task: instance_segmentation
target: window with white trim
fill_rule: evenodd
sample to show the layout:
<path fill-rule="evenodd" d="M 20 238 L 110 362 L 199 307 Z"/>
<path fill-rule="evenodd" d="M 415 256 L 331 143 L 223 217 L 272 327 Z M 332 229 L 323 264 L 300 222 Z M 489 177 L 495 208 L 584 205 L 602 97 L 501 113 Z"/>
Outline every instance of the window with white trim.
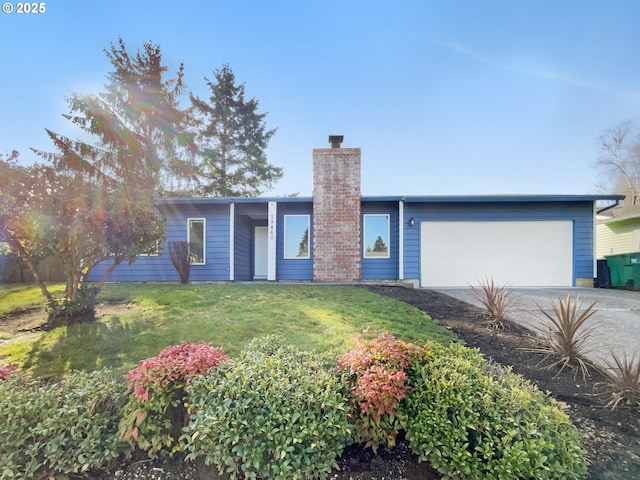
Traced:
<path fill-rule="evenodd" d="M 189 242 L 191 263 L 193 265 L 202 265 L 206 264 L 206 220 L 203 218 L 188 218 L 187 241 Z"/>
<path fill-rule="evenodd" d="M 389 250 L 390 232 L 390 216 L 387 214 L 365 214 L 363 217 L 363 254 L 364 258 L 389 258 L 390 254 Z"/>
<path fill-rule="evenodd" d="M 310 258 L 309 241 L 309 235 L 310 215 L 284 215 L 284 259 L 306 259 Z"/>

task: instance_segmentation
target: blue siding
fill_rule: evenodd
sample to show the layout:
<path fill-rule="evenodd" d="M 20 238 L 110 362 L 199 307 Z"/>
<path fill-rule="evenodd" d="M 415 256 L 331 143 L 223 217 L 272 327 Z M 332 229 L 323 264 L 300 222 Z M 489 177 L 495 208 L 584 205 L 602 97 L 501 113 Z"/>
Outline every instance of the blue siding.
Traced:
<path fill-rule="evenodd" d="M 130 266 L 125 263 L 119 265 L 109 277 L 109 281 L 115 282 L 138 281 L 179 281 L 179 277 L 172 264 L 168 250 L 168 241 L 187 241 L 187 218 L 206 218 L 206 265 L 193 265 L 191 268 L 190 281 L 208 281 L 229 280 L 229 205 L 184 205 L 164 206 L 163 213 L 167 219 L 166 232 L 166 241 L 161 243 L 161 254 L 157 256 L 141 256 Z M 89 277 L 89 281 L 98 281 L 111 263 L 105 261 L 93 269 Z"/>
<path fill-rule="evenodd" d="M 234 233 L 234 279 L 237 281 L 247 281 L 252 279 L 253 275 L 252 267 L 253 249 L 253 245 L 252 241 L 253 235 L 253 223 L 249 217 L 244 215 L 238 215 L 237 212 L 235 216 Z"/>
<path fill-rule="evenodd" d="M 179 282 L 179 277 L 171 262 L 168 251 L 167 242 L 161 244 L 162 253 L 157 256 L 141 256 L 130 266 L 125 262 L 120 264 L 109 277 L 107 281 L 112 282 Z M 88 278 L 89 281 L 99 281 L 112 263 L 111 261 L 107 260 L 95 266 L 91 271 Z"/>
<path fill-rule="evenodd" d="M 279 203 L 277 207 L 277 236 L 276 259 L 276 276 L 277 280 L 313 280 L 313 252 L 314 248 L 313 241 L 313 211 L 311 202 L 306 203 Z M 284 259 L 284 215 L 309 215 L 310 232 L 309 233 L 309 241 L 310 259 Z"/>
<path fill-rule="evenodd" d="M 253 280 L 254 274 L 254 226 L 267 226 L 268 202 L 252 202 L 250 203 L 235 203 L 236 220 L 235 227 L 234 250 L 235 280 L 240 281 L 248 281 Z"/>
<path fill-rule="evenodd" d="M 414 227 L 405 226 L 404 278 L 420 278 L 420 221 L 515 221 L 554 220 L 572 220 L 574 227 L 573 233 L 574 241 L 573 255 L 574 273 L 573 271 L 574 283 L 576 278 L 594 278 L 593 263 L 593 204 L 590 200 L 582 202 L 564 202 L 474 203 L 429 204 L 405 203 L 405 218 L 415 217 Z"/>
<path fill-rule="evenodd" d="M 389 248 L 389 258 L 364 258 L 364 237 L 361 241 L 362 271 L 362 279 L 370 280 L 373 279 L 398 279 L 398 202 L 363 202 L 361 206 L 361 231 L 364 236 L 364 214 L 388 214 L 390 223 L 389 239 L 390 243 Z"/>
<path fill-rule="evenodd" d="M 422 201 L 407 198 L 404 209 L 404 279 L 420 279 L 420 221 L 488 221 L 569 220 L 574 224 L 573 278 L 593 278 L 593 252 L 594 240 L 592 199 L 565 201 L 558 199 L 551 201 L 506 201 L 503 197 L 492 201 Z M 122 264 L 111 274 L 110 281 L 180 281 L 171 262 L 168 251 L 168 242 L 187 240 L 187 218 L 206 218 L 206 265 L 193 265 L 190 278 L 194 281 L 224 281 L 229 279 L 229 227 L 229 202 L 222 199 L 196 199 L 192 202 L 161 203 L 162 212 L 167 219 L 166 239 L 161 245 L 162 253 L 157 256 L 140 256 L 133 265 Z M 313 232 L 313 205 L 310 199 L 288 199 L 272 199 L 278 202 L 277 213 L 276 280 L 312 280 L 314 243 Z M 267 199 L 238 199 L 235 207 L 234 240 L 234 278 L 239 281 L 251 280 L 253 276 L 253 230 L 255 225 L 265 225 L 267 217 Z M 380 198 L 362 201 L 362 214 L 388 214 L 390 218 L 390 259 L 362 258 L 362 279 L 397 279 L 399 274 L 399 248 L 398 205 L 397 198 Z M 310 259 L 284 259 L 284 215 L 310 215 Z M 89 279 L 97 282 L 109 266 L 109 262 L 103 262 L 92 270 Z M 415 227 L 408 226 L 408 219 L 415 218 Z"/>

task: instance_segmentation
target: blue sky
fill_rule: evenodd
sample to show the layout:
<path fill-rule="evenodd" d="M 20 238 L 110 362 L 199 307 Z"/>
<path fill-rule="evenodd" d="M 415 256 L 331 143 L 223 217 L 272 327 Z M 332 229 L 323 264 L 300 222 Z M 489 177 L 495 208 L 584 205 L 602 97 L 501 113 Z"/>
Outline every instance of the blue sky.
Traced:
<path fill-rule="evenodd" d="M 246 82 L 247 96 L 257 98 L 271 128 L 279 128 L 268 149 L 269 161 L 284 168 L 284 177 L 268 195 L 311 194 L 311 149 L 328 147 L 329 134 L 345 135 L 344 147 L 362 148 L 362 192 L 366 195 L 597 193 L 596 185 L 602 180 L 592 165 L 599 155 L 598 136 L 622 120 L 636 119 L 640 108 L 640 2 L 634 1 L 374 1 L 161 1 L 45 1 L 46 12 L 30 15 L 13 13 L 0 14 L 0 64 L 2 68 L 0 95 L 0 151 L 20 150 L 24 163 L 35 160 L 28 147 L 52 150 L 44 128 L 73 135 L 73 128 L 60 115 L 67 112 L 65 99 L 71 92 L 86 93 L 101 91 L 110 66 L 102 51 L 121 36 L 132 52 L 149 39 L 162 47 L 166 64 L 174 71 L 184 61 L 188 90 L 207 98 L 203 76 L 212 77 L 213 70 L 228 62 L 239 81 Z"/>

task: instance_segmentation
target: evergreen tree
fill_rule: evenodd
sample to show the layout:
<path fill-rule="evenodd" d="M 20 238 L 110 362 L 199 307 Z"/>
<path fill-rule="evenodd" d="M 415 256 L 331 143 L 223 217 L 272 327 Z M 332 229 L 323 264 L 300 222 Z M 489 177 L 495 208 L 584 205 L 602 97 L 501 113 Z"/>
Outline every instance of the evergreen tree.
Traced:
<path fill-rule="evenodd" d="M 282 177 L 282 169 L 268 163 L 265 152 L 270 139 L 275 133 L 275 129 L 267 130 L 265 122 L 266 113 L 258 113 L 258 102 L 255 98 L 245 100 L 245 83 L 236 85 L 234 73 L 226 63 L 222 68 L 214 72 L 214 80 L 205 79 L 211 93 L 208 103 L 193 95 L 189 95 L 199 124 L 197 135 L 199 161 L 196 169 L 199 185 L 195 193 L 207 196 L 256 196 L 271 188 L 274 182 Z"/>
<path fill-rule="evenodd" d="M 308 228 L 304 231 L 302 239 L 299 245 L 299 250 L 297 256 L 298 257 L 307 257 L 309 253 L 309 230 Z"/>
<path fill-rule="evenodd" d="M 184 92 L 183 75 L 183 64 L 178 69 L 175 78 L 165 79 L 168 68 L 163 64 L 160 47 L 150 42 L 144 43 L 143 48 L 134 55 L 128 53 L 124 42 L 121 38 L 104 51 L 114 70 L 107 75 L 108 82 L 103 93 L 87 95 L 72 94 L 68 100 L 71 113 L 62 115 L 90 135 L 91 141 L 76 141 L 47 130 L 60 153 L 36 152 L 59 168 L 65 168 L 95 177 L 105 177 L 114 181 L 136 181 L 139 186 L 155 193 L 173 190 L 187 178 L 190 170 L 189 155 L 195 148 L 187 127 L 190 120 L 188 112 L 179 108 L 179 97 Z"/>
<path fill-rule="evenodd" d="M 374 244 L 373 248 L 373 252 L 387 252 L 387 247 L 384 241 L 381 236 L 378 236 Z"/>

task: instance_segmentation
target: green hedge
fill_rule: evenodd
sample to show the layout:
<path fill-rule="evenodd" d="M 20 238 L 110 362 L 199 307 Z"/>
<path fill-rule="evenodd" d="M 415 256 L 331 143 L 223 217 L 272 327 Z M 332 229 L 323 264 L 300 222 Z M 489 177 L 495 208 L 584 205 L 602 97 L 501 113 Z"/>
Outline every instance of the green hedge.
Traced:
<path fill-rule="evenodd" d="M 118 425 L 126 398 L 123 381 L 106 369 L 90 373 L 73 372 L 58 384 L 48 384 L 17 374 L 10 375 L 0 383 L 0 479 L 31 478 L 36 474 L 51 472 L 67 474 L 83 472 L 93 468 L 102 468 L 130 448 L 119 440 Z"/>
<path fill-rule="evenodd" d="M 447 478 L 482 479 L 577 479 L 587 474 L 585 451 L 580 447 L 579 433 L 563 410 L 562 405 L 545 395 L 529 382 L 509 371 L 494 372 L 478 351 L 455 344 L 448 346 L 434 344 L 429 347 L 429 360 L 416 366 L 410 375 L 412 391 L 405 400 L 402 421 L 411 449 L 424 461 L 428 461 Z"/>
<path fill-rule="evenodd" d="M 271 336 L 253 341 L 242 353 L 238 361 L 231 363 L 224 363 L 207 377 L 196 378 L 189 384 L 193 414 L 183 436 L 187 441 L 188 459 L 203 456 L 207 464 L 213 463 L 221 473 L 226 472 L 233 478 L 295 479 L 324 477 L 337 465 L 336 460 L 346 446 L 353 442 L 353 426 L 350 421 L 347 379 L 335 369 L 335 359 L 329 362 L 317 355 L 300 351 L 284 342 L 281 338 Z"/>
<path fill-rule="evenodd" d="M 234 478 L 295 479 L 327 477 L 346 446 L 356 441 L 355 424 L 364 417 L 360 408 L 374 406 L 364 413 L 379 421 L 389 416 L 383 427 L 403 429 L 412 450 L 450 479 L 577 479 L 587 474 L 586 463 L 578 432 L 559 404 L 511 370 L 489 366 L 478 351 L 455 344 L 444 346 L 435 343 L 402 361 L 406 348 L 389 336 L 356 345 L 351 353 L 342 357 L 342 370 L 337 369 L 336 358 L 299 351 L 281 338 L 271 336 L 252 341 L 236 360 L 219 362 L 221 356 L 204 345 L 181 345 L 165 349 L 169 363 L 157 362 L 161 355 L 143 363 L 130 374 L 129 397 L 123 380 L 106 369 L 92 373 L 72 372 L 59 383 L 47 384 L 22 375 L 12 365 L 0 369 L 0 480 L 66 475 L 106 467 L 142 444 L 119 436 L 118 424 L 125 425 L 132 436 L 138 426 L 151 432 L 170 429 L 165 405 L 188 405 L 190 417 L 175 445 L 185 446 L 190 460 L 199 457 Z M 217 370 L 201 367 L 205 375 L 195 375 L 201 359 L 208 359 L 215 353 Z M 159 415 L 146 414 L 160 404 Z M 131 395 L 135 396 L 135 409 L 132 414 Z M 164 446 L 149 453 L 165 452 Z M 350 383 L 363 377 L 366 383 Z"/>

